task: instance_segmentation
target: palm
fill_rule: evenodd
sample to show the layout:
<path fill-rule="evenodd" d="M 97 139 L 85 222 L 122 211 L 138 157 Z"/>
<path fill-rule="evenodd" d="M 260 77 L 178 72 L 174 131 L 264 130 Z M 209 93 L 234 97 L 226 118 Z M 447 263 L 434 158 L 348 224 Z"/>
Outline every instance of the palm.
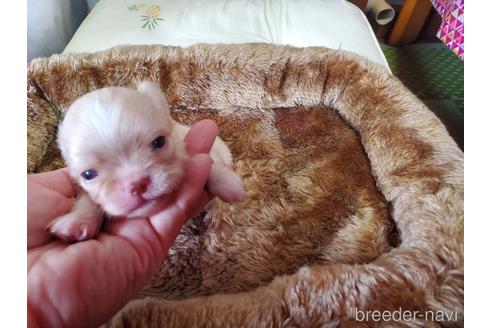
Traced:
<path fill-rule="evenodd" d="M 28 275 L 39 279 L 28 279 L 29 301 L 35 304 L 44 304 L 45 310 L 48 304 L 55 309 L 60 309 L 61 321 L 67 325 L 84 317 L 84 325 L 90 326 L 100 323 L 101 319 L 98 315 L 90 316 L 93 312 L 92 307 L 97 304 L 99 313 L 111 313 L 125 304 L 128 299 L 132 298 L 150 276 L 157 268 L 165 254 L 158 238 L 148 220 L 123 221 L 117 228 L 122 235 L 114 235 L 107 233 L 100 234 L 97 239 L 69 245 L 62 242 L 55 242 L 36 248 L 28 253 Z M 145 243 L 141 242 L 141 236 L 145 236 Z"/>

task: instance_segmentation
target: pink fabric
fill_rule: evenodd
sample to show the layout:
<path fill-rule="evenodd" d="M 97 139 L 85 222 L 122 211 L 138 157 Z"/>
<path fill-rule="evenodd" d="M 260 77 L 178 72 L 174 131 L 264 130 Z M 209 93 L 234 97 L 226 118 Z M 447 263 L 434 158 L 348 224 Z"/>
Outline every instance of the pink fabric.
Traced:
<path fill-rule="evenodd" d="M 455 53 L 458 55 L 461 60 L 464 60 L 464 0 L 431 0 L 436 10 L 442 17 L 442 23 L 436 36 Z"/>

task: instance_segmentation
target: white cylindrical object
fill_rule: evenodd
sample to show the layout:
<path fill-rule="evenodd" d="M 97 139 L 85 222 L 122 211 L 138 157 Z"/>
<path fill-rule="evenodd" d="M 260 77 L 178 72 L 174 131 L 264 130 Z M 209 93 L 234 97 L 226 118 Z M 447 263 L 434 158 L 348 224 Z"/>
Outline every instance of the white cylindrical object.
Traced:
<path fill-rule="evenodd" d="M 389 23 L 394 19 L 395 15 L 395 10 L 384 0 L 368 0 L 366 11 L 369 11 L 379 25 L 385 25 Z"/>

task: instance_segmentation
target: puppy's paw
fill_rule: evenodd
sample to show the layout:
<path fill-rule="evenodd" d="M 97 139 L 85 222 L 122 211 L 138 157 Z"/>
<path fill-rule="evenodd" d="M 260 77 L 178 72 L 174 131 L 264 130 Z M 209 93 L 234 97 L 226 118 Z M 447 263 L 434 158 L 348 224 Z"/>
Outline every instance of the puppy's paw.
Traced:
<path fill-rule="evenodd" d="M 244 185 L 241 179 L 230 167 L 223 163 L 219 162 L 215 162 L 212 168 L 207 185 L 209 190 L 213 195 L 217 196 L 226 202 L 231 203 L 236 203 L 242 201 L 246 196 Z"/>
<path fill-rule="evenodd" d="M 95 218 L 84 217 L 84 216 L 76 212 L 71 212 L 56 219 L 49 224 L 46 229 L 50 231 L 51 234 L 62 240 L 70 242 L 82 241 L 94 238 L 99 230 L 99 220 Z"/>

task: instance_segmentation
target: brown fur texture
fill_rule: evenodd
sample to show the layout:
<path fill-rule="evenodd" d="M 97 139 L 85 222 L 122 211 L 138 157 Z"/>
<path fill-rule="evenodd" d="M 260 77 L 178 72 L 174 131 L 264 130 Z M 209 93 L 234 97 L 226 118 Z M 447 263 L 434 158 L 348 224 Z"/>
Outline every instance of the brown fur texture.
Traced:
<path fill-rule="evenodd" d="M 112 327 L 187 326 L 267 327 L 290 326 L 308 327 L 365 326 L 463 326 L 463 269 L 463 155 L 440 121 L 394 77 L 378 66 L 351 53 L 320 48 L 298 48 L 250 44 L 246 45 L 201 45 L 185 48 L 154 46 L 123 46 L 95 54 L 59 55 L 33 61 L 28 69 L 28 170 L 33 173 L 62 166 L 54 141 L 57 125 L 65 109 L 78 97 L 94 89 L 112 85 L 135 86 L 142 79 L 155 80 L 166 93 L 175 119 L 187 125 L 206 117 L 218 122 L 221 137 L 229 146 L 235 159 L 234 167 L 246 184 L 247 200 L 233 207 L 216 200 L 208 211 L 186 225 L 170 251 L 167 261 L 142 294 L 155 296 L 132 301 L 107 324 Z M 409 322 L 355 321 L 355 308 L 362 310 L 456 311 L 457 321 L 432 322 L 418 317 Z M 399 237 L 402 243 L 392 248 L 393 241 Z M 400 233 L 396 236 L 392 218 Z"/>

